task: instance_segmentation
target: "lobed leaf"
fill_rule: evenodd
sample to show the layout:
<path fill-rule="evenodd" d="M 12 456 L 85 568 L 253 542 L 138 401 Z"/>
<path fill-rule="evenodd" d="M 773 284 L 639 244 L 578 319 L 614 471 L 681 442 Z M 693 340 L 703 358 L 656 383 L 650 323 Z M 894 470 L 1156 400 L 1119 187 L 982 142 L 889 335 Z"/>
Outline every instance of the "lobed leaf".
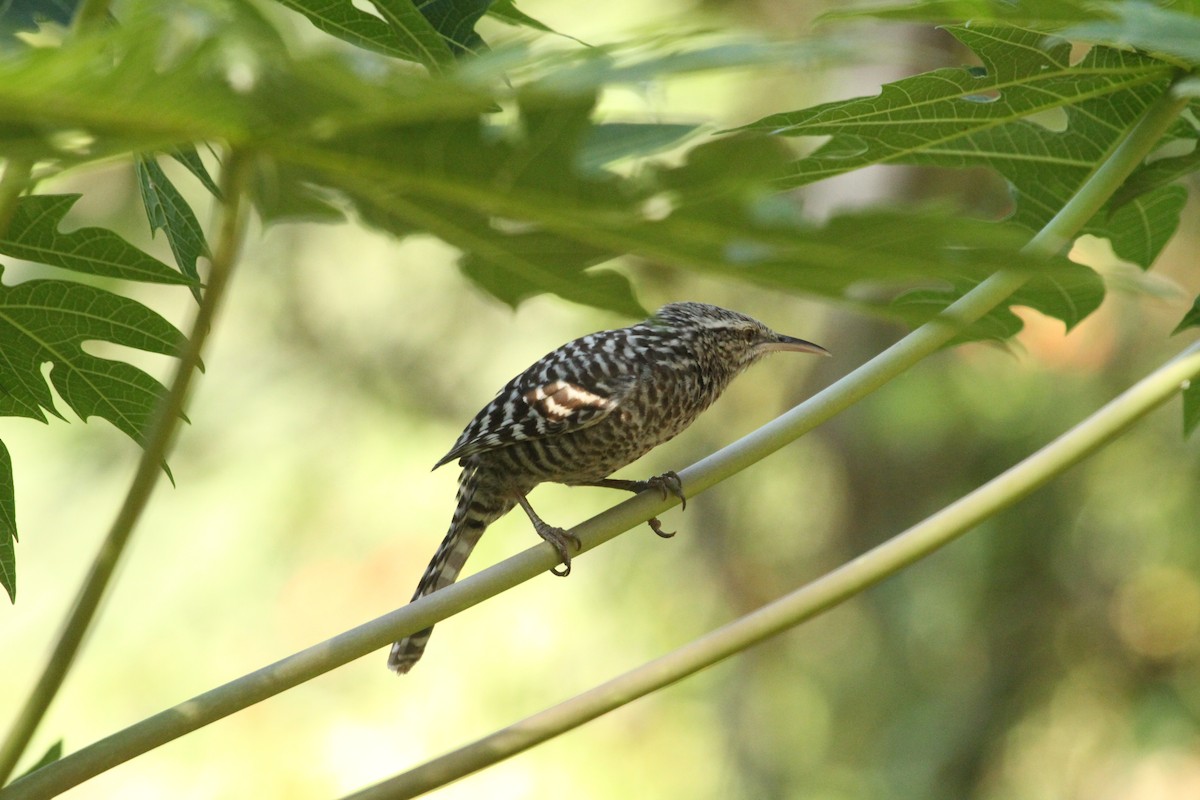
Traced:
<path fill-rule="evenodd" d="M 999 172 L 1013 187 L 1017 205 L 1011 220 L 1030 231 L 1039 230 L 1078 189 L 1153 100 L 1167 89 L 1174 67 L 1147 56 L 1106 47 L 1093 47 L 1079 63 L 1072 65 L 1070 43 L 1041 32 L 991 23 L 949 27 L 951 33 L 980 56 L 983 69 L 942 69 L 886 85 L 879 96 L 824 104 L 810 109 L 771 116 L 745 127 L 787 136 L 827 135 L 832 138 L 809 156 L 798 160 L 781 185 L 798 186 L 874 164 L 911 164 L 961 168 L 983 166 Z M 1112 239 L 1115 251 L 1147 268 L 1178 223 L 1178 193 L 1163 193 L 1125 210 L 1112 205 L 1089 224 L 1088 231 Z M 1030 117 L 1053 110 L 1066 120 L 1062 129 Z M 1140 177 L 1142 194 L 1164 179 L 1163 171 Z"/>
<path fill-rule="evenodd" d="M 320 30 L 357 47 L 394 57 L 421 63 L 425 54 L 410 41 L 397 37 L 392 27 L 381 18 L 359 9 L 349 0 L 276 0 L 281 4 L 301 14 Z"/>
<path fill-rule="evenodd" d="M 579 167 L 579 154 L 590 134 L 591 97 L 550 105 L 539 92 L 523 95 L 518 123 L 502 132 L 476 121 L 370 132 L 318 143 L 293 143 L 285 158 L 319 182 L 350 195 L 365 220 L 401 236 L 420 230 L 431 232 L 464 252 L 463 268 L 471 279 L 511 304 L 540 291 L 551 291 L 572 300 L 630 313 L 638 307 L 623 276 L 595 272 L 592 267 L 628 254 L 788 290 L 844 298 L 850 288 L 867 281 L 897 287 L 928 279 L 979 280 L 1002 266 L 1040 271 L 1084 270 L 1060 259 L 1048 264 L 1017 252 L 1028 236 L 1015 227 L 962 219 L 934 211 L 911 213 L 878 211 L 839 217 L 822 228 L 804 220 L 791 202 L 775 193 L 770 184 L 791 161 L 787 149 L 774 138 L 749 134 L 712 141 L 692 150 L 682 166 L 645 171 L 634 178 Z"/>
<path fill-rule="evenodd" d="M 1111 203 L 1086 226 L 1081 233 L 1089 233 L 1109 239 L 1115 254 L 1146 269 L 1151 265 L 1178 228 L 1182 212 L 1187 202 L 1187 189 L 1177 185 L 1165 185 L 1130 202 L 1117 205 Z"/>
<path fill-rule="evenodd" d="M 486 52 L 487 47 L 483 40 L 475 30 L 475 24 L 489 11 L 490 0 L 421 0 L 417 7 L 420 13 L 443 39 L 455 57 Z"/>
<path fill-rule="evenodd" d="M 170 284 L 196 284 L 198 278 L 182 274 L 135 247 L 110 230 L 92 227 L 81 228 L 66 234 L 59 230 L 62 220 L 81 195 L 32 195 L 20 198 L 5 236 L 0 239 L 0 254 L 88 274 L 121 279 Z"/>
<path fill-rule="evenodd" d="M 50 380 L 65 403 L 83 420 L 96 415 L 105 419 L 139 443 L 165 389 L 154 378 L 126 362 L 95 356 L 83 349 L 86 342 L 107 342 L 158 354 L 177 355 L 184 343 L 183 335 L 159 315 L 135 301 L 92 286 L 58 280 L 32 280 L 13 286 L 0 285 L 0 340 L 6 344 L 0 356 L 0 414 L 27 417 L 45 422 L 45 411 L 59 416 L 40 366 L 51 363 Z"/>

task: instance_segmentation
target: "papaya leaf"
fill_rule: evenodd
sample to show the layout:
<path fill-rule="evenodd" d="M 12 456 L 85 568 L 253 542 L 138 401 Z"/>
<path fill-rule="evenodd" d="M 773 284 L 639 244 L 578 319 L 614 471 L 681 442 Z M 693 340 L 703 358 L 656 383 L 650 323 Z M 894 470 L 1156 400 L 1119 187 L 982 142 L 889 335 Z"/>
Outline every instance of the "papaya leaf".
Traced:
<path fill-rule="evenodd" d="M 0 440 L 0 584 L 10 597 L 10 602 L 15 602 L 16 582 L 15 545 L 17 541 L 17 533 L 15 507 L 15 489 L 12 470 L 11 457 L 5 445 Z"/>
<path fill-rule="evenodd" d="M 1164 137 L 1160 150 L 1163 155 L 1149 159 L 1130 175 L 1108 203 L 1110 213 L 1126 203 L 1154 190 L 1200 170 L 1200 131 L 1192 121 L 1200 117 L 1200 102 L 1194 101 L 1189 104 L 1189 115 L 1181 116 Z"/>
<path fill-rule="evenodd" d="M 412 0 L 371 0 L 372 4 L 391 30 L 395 40 L 402 43 L 402 47 L 415 55 L 415 60 L 425 66 L 430 72 L 435 74 L 452 65 L 454 56 L 450 45 Z"/>
<path fill-rule="evenodd" d="M 1178 228 L 1182 212 L 1187 200 L 1187 189 L 1178 185 L 1166 185 L 1112 209 L 1112 202 L 1106 207 L 1107 217 L 1103 211 L 1081 231 L 1109 239 L 1116 255 L 1145 269 L 1149 267 Z"/>
<path fill-rule="evenodd" d="M 276 0 L 281 4 L 301 14 L 321 31 L 361 48 L 402 59 L 422 63 L 422 53 L 408 42 L 397 38 L 388 23 L 376 16 L 359 9 L 349 0 Z"/>
<path fill-rule="evenodd" d="M 1015 189 L 1016 209 L 1011 220 L 1032 232 L 1042 227 L 1091 174 L 1095 166 L 1169 84 L 1175 68 L 1145 55 L 1106 47 L 1093 47 L 1079 63 L 1072 65 L 1070 43 L 1042 32 L 988 23 L 948 27 L 949 32 L 979 55 L 983 68 L 941 69 L 886 85 L 879 96 L 825 104 L 808 109 L 769 116 L 745 128 L 789 136 L 829 135 L 831 139 L 810 155 L 796 161 L 790 173 L 779 183 L 786 187 L 798 186 L 874 164 L 892 163 L 962 168 L 984 166 L 999 172 Z M 1176 224 L 1169 219 L 1165 194 L 1153 204 L 1155 228 L 1136 231 L 1125 218 L 1117 231 L 1107 231 L 1103 217 L 1093 221 L 1091 230 L 1106 235 L 1133 237 L 1135 241 L 1115 243 L 1125 254 L 1141 256 L 1157 251 L 1146 243 L 1166 239 Z M 1064 115 L 1064 128 L 1028 118 L 1035 113 L 1052 111 Z"/>
<path fill-rule="evenodd" d="M 478 54 L 487 50 L 487 46 L 475 30 L 475 26 L 481 17 L 489 10 L 490 0 L 422 0 L 417 6 L 421 14 L 446 42 L 454 55 L 460 57 L 466 54 Z"/>
<path fill-rule="evenodd" d="M 86 342 L 106 342 L 164 355 L 178 355 L 185 342 L 183 335 L 162 317 L 135 301 L 89 285 L 57 280 L 31 280 L 12 286 L 0 284 L 0 340 L 6 344 L 0 356 L 0 414 L 46 421 L 45 411 L 60 417 L 40 367 L 50 362 L 50 381 L 64 402 L 83 420 L 98 415 L 141 444 L 154 411 L 165 390 L 159 382 L 140 369 L 122 361 L 93 355 L 83 348 Z"/>
<path fill-rule="evenodd" d="M 83 228 L 67 233 L 58 230 L 62 220 L 81 195 L 33 195 L 20 198 L 5 237 L 0 238 L 0 254 L 88 274 L 122 279 L 171 284 L 196 284 L 196 278 L 184 275 L 133 246 L 110 230 L 91 227 Z"/>
<path fill-rule="evenodd" d="M 200 301 L 200 281 L 196 259 L 209 256 L 203 230 L 193 211 L 176 187 L 172 184 L 153 156 L 140 156 L 135 159 L 135 171 L 152 234 L 163 229 L 181 272 L 193 281 L 191 288 L 195 300 Z"/>
<path fill-rule="evenodd" d="M 961 332 L 950 344 L 982 339 L 1003 341 L 1019 333 L 1025 323 L 1010 310 L 1013 305 L 1027 307 L 1063 322 L 1068 331 L 1098 308 L 1106 295 L 1103 280 L 1092 270 L 1082 265 L 1063 261 L 1055 269 L 1032 272 L 1029 280 L 1001 306 L 994 309 Z M 892 306 L 903 316 L 915 323 L 929 318 L 941 311 L 976 285 L 977 281 L 952 281 L 950 287 L 912 290 L 897 297 Z"/>
<path fill-rule="evenodd" d="M 502 132 L 477 120 L 383 131 L 355 130 L 354 135 L 312 143 L 294 143 L 288 157 L 318 175 L 320 181 L 352 198 L 364 219 L 399 236 L 426 230 L 464 251 L 463 270 L 484 288 L 510 304 L 542 290 L 573 300 L 631 313 L 632 293 L 620 278 L 591 268 L 624 255 L 695 269 L 777 288 L 845 299 L 850 288 L 867 281 L 899 287 L 930 279 L 978 280 L 1003 267 L 1040 271 L 1083 270 L 1059 258 L 1046 263 L 1018 252 L 1029 236 L 1016 226 L 965 220 L 944 211 L 876 211 L 838 217 L 823 227 L 804 220 L 792 201 L 775 193 L 771 183 L 792 162 L 788 149 L 776 138 L 750 134 L 713 140 L 691 150 L 681 166 L 643 170 L 635 177 L 579 169 L 579 154 L 591 135 L 591 96 L 551 104 L 538 92 L 524 94 L 518 121 Z M 1076 321 L 1069 310 L 1058 310 L 1071 325 Z"/>

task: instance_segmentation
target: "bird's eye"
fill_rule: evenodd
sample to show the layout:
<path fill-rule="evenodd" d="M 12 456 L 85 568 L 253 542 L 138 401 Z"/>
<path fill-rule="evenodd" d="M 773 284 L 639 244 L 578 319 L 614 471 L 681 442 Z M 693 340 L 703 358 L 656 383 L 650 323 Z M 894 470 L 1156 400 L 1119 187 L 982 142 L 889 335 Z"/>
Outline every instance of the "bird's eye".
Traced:
<path fill-rule="evenodd" d="M 758 335 L 756 331 L 752 329 L 745 329 L 742 333 L 742 337 L 746 343 L 752 343 L 758 339 Z"/>

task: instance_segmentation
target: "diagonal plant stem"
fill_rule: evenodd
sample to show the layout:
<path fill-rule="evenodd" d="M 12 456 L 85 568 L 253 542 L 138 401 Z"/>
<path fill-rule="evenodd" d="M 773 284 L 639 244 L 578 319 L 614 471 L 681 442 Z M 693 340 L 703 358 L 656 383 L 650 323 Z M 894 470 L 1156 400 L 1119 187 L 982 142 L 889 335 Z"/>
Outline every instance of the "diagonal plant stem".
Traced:
<path fill-rule="evenodd" d="M 1200 341 L 1047 446 L 915 526 L 814 581 L 765 606 L 636 669 L 443 756 L 349 796 L 343 800 L 393 800 L 416 797 L 535 746 L 632 701 L 671 684 L 827 611 L 952 541 L 1005 508 L 1022 499 L 1127 430 L 1134 423 L 1169 400 L 1200 374 Z"/>
<path fill-rule="evenodd" d="M 222 173 L 225 204 L 222 208 L 217 240 L 207 284 L 185 347 L 179 358 L 168 390 L 161 401 L 145 437 L 143 452 L 129 490 L 78 594 L 38 681 L 0 748 L 0 787 L 7 781 L 61 685 L 95 616 L 117 564 L 143 511 L 162 473 L 167 454 L 179 424 L 192 377 L 201 363 L 201 355 L 216 312 L 222 300 L 242 242 L 245 220 L 242 196 L 248 174 L 249 159 L 233 150 L 227 158 Z"/>
<path fill-rule="evenodd" d="M 557 564 L 557 555 L 549 544 L 540 544 L 444 589 L 140 721 L 24 777 L 0 791 L 0 800 L 29 800 L 52 797 L 112 767 L 367 654 L 537 576 Z M 701 492 L 779 449 L 875 391 L 951 341 L 966 326 L 1009 298 L 1029 277 L 1004 270 L 982 282 L 939 315 L 839 381 L 772 422 L 680 473 L 689 495 Z M 1155 145 L 1188 102 L 1169 91 L 1158 99 L 1060 212 L 1027 244 L 1026 251 L 1046 255 L 1058 252 L 1099 209 Z M 661 500 L 656 492 L 647 492 L 624 502 L 573 528 L 586 552 L 673 506 L 676 499 Z"/>

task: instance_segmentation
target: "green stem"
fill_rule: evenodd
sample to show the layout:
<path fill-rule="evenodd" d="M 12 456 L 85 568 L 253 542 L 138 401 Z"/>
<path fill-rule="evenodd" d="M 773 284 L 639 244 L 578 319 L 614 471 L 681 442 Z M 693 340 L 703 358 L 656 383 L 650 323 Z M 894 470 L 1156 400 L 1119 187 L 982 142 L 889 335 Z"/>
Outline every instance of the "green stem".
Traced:
<path fill-rule="evenodd" d="M 393 800 L 416 797 L 530 748 L 789 629 L 837 605 L 946 544 L 1037 489 L 1125 431 L 1132 424 L 1167 401 L 1200 374 L 1200 342 L 1194 345 L 1055 441 L 1007 471 L 913 527 L 807 585 L 660 658 L 466 746 L 345 798 L 349 800 Z"/>
<path fill-rule="evenodd" d="M 131 725 L 25 777 L 0 791 L 0 800 L 33 800 L 52 797 L 121 763 L 365 655 L 542 574 L 558 562 L 552 547 L 543 543 L 417 601 Z M 875 391 L 951 341 L 963 327 L 992 310 L 1023 285 L 1028 276 L 1002 271 L 987 279 L 932 320 L 833 385 L 776 420 L 680 473 L 690 497 L 758 461 Z M 1026 247 L 1029 252 L 1045 255 L 1057 252 L 1097 211 L 1153 147 L 1187 102 L 1167 92 L 1154 103 L 1123 142 L 1112 150 L 1107 163 L 1101 166 L 1060 212 Z M 620 504 L 573 528 L 587 551 L 677 504 L 648 491 Z M 512 753 L 497 752 L 496 761 Z"/>
<path fill-rule="evenodd" d="M 228 157 L 222 176 L 226 199 L 208 281 L 186 345 L 178 360 L 173 378 L 146 434 L 144 449 L 127 495 L 83 583 L 42 673 L 0 749 L 0 787 L 7 781 L 61 685 L 96 614 L 112 575 L 148 500 L 162 473 L 168 451 L 182 416 L 182 411 L 192 378 L 201 362 L 201 355 L 214 315 L 222 300 L 241 244 L 244 222 L 241 199 L 247 175 L 248 159 L 235 152 Z"/>

